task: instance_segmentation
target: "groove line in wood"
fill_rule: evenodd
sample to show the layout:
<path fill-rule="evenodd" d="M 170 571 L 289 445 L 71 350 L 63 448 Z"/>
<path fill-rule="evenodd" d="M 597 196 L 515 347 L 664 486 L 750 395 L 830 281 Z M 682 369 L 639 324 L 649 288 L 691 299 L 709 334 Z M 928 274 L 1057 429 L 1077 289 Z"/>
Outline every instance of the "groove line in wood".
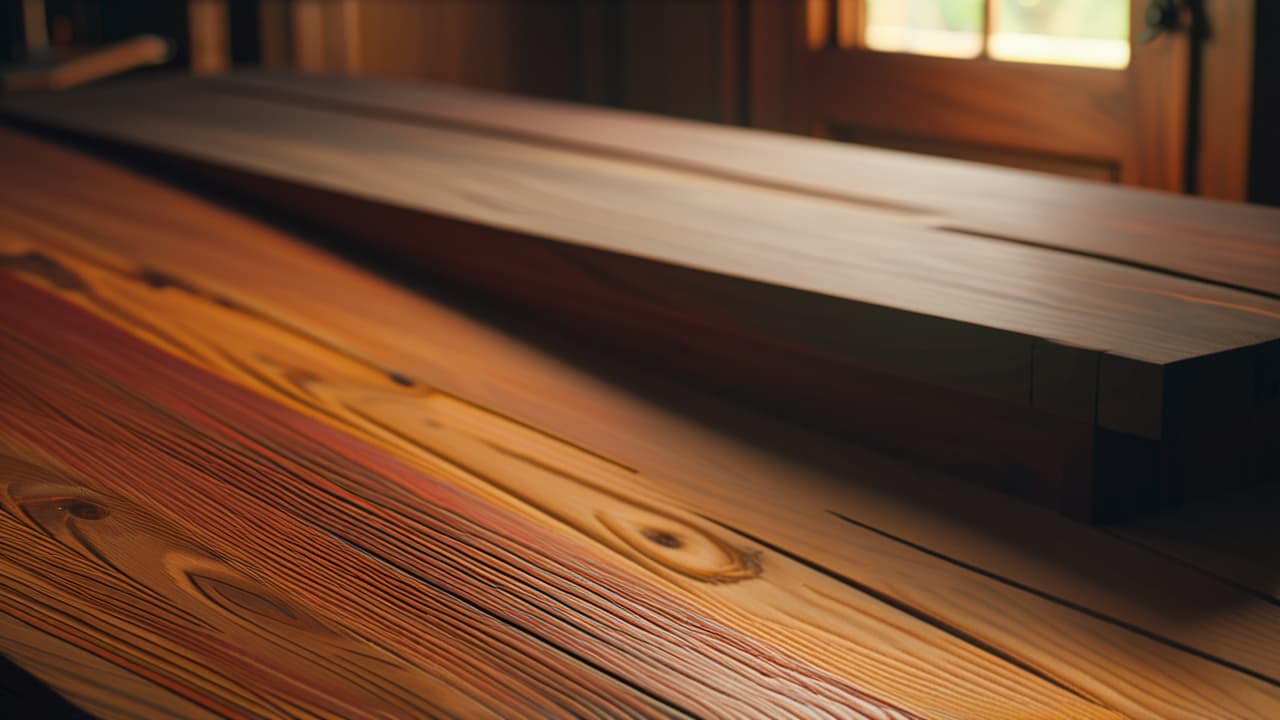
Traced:
<path fill-rule="evenodd" d="M 1280 688 L 1280 680 L 1191 646 L 1179 642 L 1073 602 L 957 559 L 942 552 L 921 546 L 891 534 L 837 511 L 831 510 L 831 514 L 840 519 L 917 551 L 1016 589 L 1090 616 L 1161 643 L 1255 678 Z"/>
<path fill-rule="evenodd" d="M 410 597 L 425 590 L 364 565 L 354 551 L 339 549 L 333 538 L 348 538 L 418 573 L 437 567 L 441 582 L 497 585 L 485 603 L 505 614 L 541 607 L 540 633 L 567 642 L 566 618 L 594 618 L 598 630 L 612 627 L 601 612 L 612 604 L 660 624 L 681 619 L 647 603 L 669 596 L 696 605 L 725 628 L 790 648 L 824 666 L 833 652 L 844 652 L 854 616 L 873 610 L 851 590 L 758 543 L 726 540 L 700 516 L 713 517 L 877 589 L 1058 677 L 1078 696 L 1037 680 L 1021 690 L 1064 702 L 1052 716 L 1087 715 L 1089 707 L 1070 705 L 1084 694 L 1132 716 L 1266 717 L 1278 705 L 1273 687 L 1157 643 L 1128 639 L 1111 626 L 1047 602 L 1014 600 L 1021 593 L 929 558 L 928 563 L 866 540 L 824 511 L 857 508 L 902 535 L 952 532 L 956 540 L 931 543 L 1069 595 L 1071 574 L 1030 567 L 965 539 L 946 519 L 931 525 L 894 511 L 859 475 L 885 475 L 885 483 L 912 486 L 913 479 L 882 460 L 849 449 L 859 466 L 846 478 L 816 476 L 639 402 L 486 332 L 246 223 L 226 232 L 224 241 L 245 249 L 243 257 L 199 256 L 202 233 L 231 220 L 173 194 L 149 210 L 161 232 L 128 218 L 129 205 L 83 203 L 79 210 L 94 221 L 44 219 L 65 229 L 35 233 L 30 222 L 0 228 L 0 254 L 26 259 L 4 272 L 169 355 L 158 366 L 107 357 L 111 348 L 84 349 L 123 379 L 110 387 L 151 389 L 110 402 L 80 387 L 75 364 L 60 368 L 59 400 L 38 382 L 4 389 L 0 401 L 33 408 L 14 415 L 23 433 L 39 435 L 74 477 L 81 474 L 160 515 L 184 526 L 233 566 L 288 598 L 307 588 L 288 560 L 306 563 L 328 585 L 352 584 L 408 613 L 395 592 Z M 1265 644 L 1269 615 L 1198 575 L 1157 575 L 1157 588 L 1207 594 L 1211 601 L 1243 612 L 1201 619 L 1231 632 L 1199 634 L 1156 611 L 1121 605 L 1121 613 L 1264 668 L 1273 658 L 1236 641 L 1247 636 Z M 727 584 L 693 580 L 686 571 L 709 567 L 692 552 L 706 532 L 762 558 L 762 575 Z M 398 654 L 421 655 L 388 632 L 412 632 L 412 627 L 368 603 L 346 607 L 335 623 Z M 145 459 L 170 477 L 204 478 L 194 486 L 133 487 L 111 444 L 126 437 L 154 448 Z M 285 257 L 325 287 L 352 287 L 352 308 L 329 308 L 292 277 L 266 287 L 247 280 Z M 346 560 L 336 564 L 283 546 L 278 560 L 217 529 L 252 534 L 255 524 L 281 528 Z M 462 516 L 422 504 L 423 484 L 406 470 L 383 474 L 364 468 L 370 454 L 392 458 L 453 488 L 468 509 Z M 201 402 L 156 384 L 225 388 L 208 378 L 221 378 L 251 418 L 241 427 L 214 423 L 227 397 Z M 900 706 L 931 716 L 920 697 L 948 681 L 946 663 L 934 664 L 926 688 L 873 679 Z M 1001 712 L 985 680 L 1012 672 L 973 655 L 988 670 L 954 677 L 985 678 L 949 700 L 956 706 Z M 275 438 L 294 423 L 278 407 L 314 418 L 327 429 L 318 455 Z M 884 614 L 887 625 L 861 625 L 860 642 L 904 642 L 933 632 Z M 464 578 L 464 565 L 438 560 L 412 542 L 451 542 L 463 532 L 471 545 L 458 548 L 457 561 L 478 563 L 480 578 Z M 555 533 L 554 551 L 523 553 L 502 544 L 519 526 L 532 538 Z M 589 407 L 595 424 L 557 424 L 531 399 L 538 393 L 567 418 Z M 591 580 L 596 562 L 646 588 L 638 591 Z M 168 412 L 144 423 L 117 416 L 122 407 Z M 525 362 L 495 371 L 474 359 L 509 355 Z M 15 214 L 32 196 L 0 195 L 0 205 Z M 1011 718 L 1033 714 L 1021 697 L 1003 710 Z M 458 356 L 472 358 L 466 378 L 447 372 Z M 537 388 L 528 396 L 514 393 L 506 372 Z M 216 502 L 251 508 L 244 519 L 216 510 Z M 293 472 L 322 475 L 292 494 Z M 266 317 L 253 318 L 212 297 L 259 309 Z M 627 675 L 639 671 L 628 658 L 607 663 Z M 475 471 L 468 475 L 433 452 L 451 455 Z M 460 611 L 444 600 L 427 605 L 443 615 Z M 361 613 L 387 622 L 389 631 L 361 622 Z M 1044 527 L 1075 539 L 1064 524 L 1046 520 Z M 136 238 L 155 232 L 166 241 L 149 245 Z M 1089 603 L 1112 608 L 1116 600 L 1094 595 Z M 507 511 L 523 519 L 516 527 L 499 520 Z M 585 511 L 555 498 L 582 497 Z M 1023 625 L 1019 619 L 1022 607 L 1040 619 Z M 102 186 L 128 187 L 128 178 L 117 176 Z M 202 298 L 179 288 L 184 282 L 210 295 Z M 508 572 L 529 578 L 526 594 Z M 910 587 L 910 571 L 931 582 Z M 1008 506 L 993 501 L 993 523 Z M 367 572 L 382 580 L 383 588 L 359 577 Z M 512 696 L 493 687 L 498 704 Z M 1134 553 L 1115 552 L 1130 567 Z M 931 584 L 950 597 L 930 597 Z M 477 640 L 456 641 L 481 652 Z M 48 262 L 30 262 L 33 249 Z"/>

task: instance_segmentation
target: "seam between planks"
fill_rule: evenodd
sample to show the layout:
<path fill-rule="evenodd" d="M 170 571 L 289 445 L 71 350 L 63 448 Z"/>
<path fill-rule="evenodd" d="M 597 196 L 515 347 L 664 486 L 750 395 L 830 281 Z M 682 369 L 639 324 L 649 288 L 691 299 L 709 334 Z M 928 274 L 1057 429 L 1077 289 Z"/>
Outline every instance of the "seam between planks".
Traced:
<path fill-rule="evenodd" d="M 1005 242 L 1063 254 L 1092 259 L 1250 294 L 1273 300 L 1280 300 L 1280 294 L 1183 271 L 1174 270 L 1152 263 L 1126 259 L 1119 256 L 967 228 L 928 208 L 862 196 L 836 190 L 826 191 L 798 186 L 789 182 L 756 177 L 696 161 L 668 159 L 637 150 L 628 150 L 549 136 L 536 132 L 486 126 L 433 114 L 427 110 L 404 110 L 357 100 L 341 100 L 300 91 L 260 87 L 231 78 L 208 79 L 205 90 L 218 94 L 244 97 L 279 104 L 370 118 L 408 125 L 432 126 L 474 135 L 494 137 L 550 147 L 594 157 L 620 159 L 804 197 L 835 201 L 874 211 L 888 213 L 942 232 Z"/>
<path fill-rule="evenodd" d="M 835 510 L 827 510 L 831 515 L 845 522 L 965 570 L 1107 623 L 1167 646 L 1248 676 L 1276 687 L 1280 687 L 1280 681 L 1265 674 L 1245 666 L 1145 629 L 1137 625 L 1001 575 L 918 544 L 855 519 Z"/>

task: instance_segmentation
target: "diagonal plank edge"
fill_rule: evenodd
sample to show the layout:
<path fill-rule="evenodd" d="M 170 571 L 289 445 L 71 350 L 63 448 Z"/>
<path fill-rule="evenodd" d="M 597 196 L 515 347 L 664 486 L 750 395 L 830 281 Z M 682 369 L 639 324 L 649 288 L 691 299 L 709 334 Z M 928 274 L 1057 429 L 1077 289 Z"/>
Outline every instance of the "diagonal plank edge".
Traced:
<path fill-rule="evenodd" d="M 157 516 L 145 525 L 192 533 L 186 544 L 218 548 L 242 573 L 213 577 L 242 588 L 249 578 L 287 596 L 320 591 L 288 563 L 312 564 L 296 551 L 274 560 L 253 544 L 263 528 L 278 526 L 411 596 L 447 557 L 426 556 L 403 540 L 427 532 L 420 505 L 424 487 L 449 486 L 482 521 L 466 531 L 478 541 L 506 508 L 537 536 L 567 532 L 567 554 L 522 559 L 487 541 L 482 552 L 451 546 L 479 563 L 479 580 L 494 586 L 489 601 L 537 616 L 492 559 L 544 573 L 540 592 L 567 592 L 576 617 L 599 618 L 600 606 L 567 581 L 588 564 L 555 568 L 581 552 L 651 587 L 638 602 L 675 598 L 744 633 L 766 633 L 769 645 L 810 637 L 788 648 L 819 664 L 869 679 L 900 707 L 927 716 L 1033 717 L 1028 692 L 1057 704 L 1047 717 L 1097 712 L 1054 690 L 1056 682 L 1131 717 L 1267 717 L 1277 706 L 1275 687 L 1083 615 L 1025 598 L 846 526 L 825 512 L 833 507 L 1057 593 L 1275 677 L 1275 611 L 1090 531 L 991 498 L 981 526 L 1000 527 L 1022 516 L 1035 531 L 1010 548 L 894 501 L 874 487 L 919 488 L 919 478 L 862 451 L 837 452 L 855 460 L 847 477 L 825 477 L 662 412 L 429 302 L 396 290 L 284 237 L 176 192 L 82 157 L 73 181 L 60 192 L 30 182 L 24 194 L 11 182 L 0 195 L 6 221 L 0 245 L 9 272 L 186 361 L 256 392 L 252 400 L 170 358 L 150 367 L 147 351 L 112 358 L 115 343 L 64 352 L 107 362 L 137 397 L 108 402 L 90 392 L 75 392 L 80 422 L 115 416 L 114 408 L 174 406 L 207 445 L 179 440 L 191 430 L 143 437 L 173 437 L 155 458 L 195 483 L 133 485 L 105 439 L 27 410 L 20 426 L 28 438 L 72 437 L 41 456 L 26 448 L 5 450 L 57 472 L 62 484 L 88 479 L 132 501 L 117 512 L 119 518 Z M 1055 681 L 1035 680 L 903 618 L 745 538 L 727 539 L 695 511 L 855 579 L 1009 654 Z M 857 652 L 884 653 L 881 643 L 914 645 L 911 636 L 935 645 L 925 686 L 848 665 Z M 1115 589 L 1082 582 L 1078 570 L 1057 572 L 1049 539 L 1075 551 L 1109 556 Z M 990 670 L 981 683 L 1020 678 L 1017 700 L 985 688 L 936 699 L 940 685 L 972 674 L 949 665 L 948 652 Z M 299 424 L 273 402 L 328 425 L 320 453 L 269 440 Z M 391 482 L 360 468 L 384 453 L 439 480 Z M 406 632 L 411 626 L 367 602 L 347 610 L 335 602 L 319 620 L 351 623 L 367 612 Z M 309 478 L 319 496 L 287 492 L 297 481 L 254 459 L 261 450 Z M 61 405 L 55 390 L 34 381 L 4 401 Z M 76 156 L 33 143 L 47 168 Z M 235 479 L 254 466 L 263 479 L 212 484 L 202 472 Z M 217 430 L 228 404 L 247 415 L 234 426 Z M 374 625 L 362 625 L 364 634 L 409 651 Z M 395 559 L 399 570 L 368 564 L 368 551 Z M 77 211 L 50 215 L 47 201 L 59 197 Z M 547 619 L 547 633 L 591 642 Z M 1140 591 L 1187 605 L 1162 610 Z M 75 339 L 69 315 L 61 330 L 30 329 Z M 211 500 L 249 511 L 243 518 L 208 505 Z M 610 602 L 634 608 L 636 599 L 610 592 Z M 226 459 L 211 450 L 248 446 Z M 129 414 L 89 429 L 107 432 Z M 443 582 L 476 588 L 451 572 Z M 339 536 L 365 549 L 349 555 Z M 151 417 L 158 430 L 179 420 Z M 277 279 L 280 262 L 298 271 Z M 615 660 L 624 673 L 646 671 Z M 438 613 L 455 604 L 441 596 Z"/>
<path fill-rule="evenodd" d="M 763 406 L 1095 522 L 1121 518 L 1272 477 L 1276 473 L 1254 431 L 1280 424 L 1280 396 L 1269 379 L 1280 373 L 1280 299 L 1253 292 L 1076 254 L 1054 252 L 989 233 L 956 234 L 935 229 L 912 213 L 861 207 L 823 195 L 776 188 L 671 164 L 638 163 L 610 154 L 407 120 L 252 93 L 227 92 L 228 83 L 162 79 L 6 104 L 21 117 L 183 159 L 185 169 L 378 247 L 422 269 L 552 316 L 581 331 L 730 395 L 749 389 Z M 1203 467 L 1191 458 L 1214 453 L 1239 459 L 1229 472 L 1174 477 L 1173 467 Z M 859 409 L 863 397 L 876 397 L 885 419 Z M 912 431 L 921 414 L 934 418 L 926 433 Z M 1266 266 L 1265 243 L 1251 245 Z"/>
<path fill-rule="evenodd" d="M 323 75 L 303 75 L 266 71 L 245 71 L 202 80 L 210 86 L 269 98 L 558 143 L 569 147 L 645 160 L 853 203 L 917 218 L 928 225 L 1105 258 L 1280 297 L 1280 210 L 1130 189 L 1123 190 L 1047 175 L 943 160 L 866 147 L 830 143 L 743 128 L 729 128 L 686 120 L 428 84 Z"/>

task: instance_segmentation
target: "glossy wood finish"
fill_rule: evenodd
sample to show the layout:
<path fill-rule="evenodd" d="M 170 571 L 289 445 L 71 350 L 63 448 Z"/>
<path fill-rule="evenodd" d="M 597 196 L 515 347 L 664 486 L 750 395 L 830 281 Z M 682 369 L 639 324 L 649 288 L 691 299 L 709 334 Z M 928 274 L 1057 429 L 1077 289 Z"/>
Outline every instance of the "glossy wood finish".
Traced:
<path fill-rule="evenodd" d="M 726 393 L 749 391 L 761 404 L 1086 518 L 1117 517 L 1274 476 L 1253 413 L 1276 402 L 1280 300 L 1259 289 L 1252 272 L 1273 265 L 1267 213 L 1209 208 L 1249 234 L 1254 260 L 1227 267 L 1237 282 L 1216 283 L 1180 276 L 1182 266 L 1217 246 L 1178 234 L 1173 254 L 1152 250 L 1145 268 L 1092 255 L 1081 243 L 1005 237 L 959 228 L 927 207 L 907 205 L 906 178 L 928 184 L 935 175 L 904 156 L 875 154 L 903 179 L 902 195 L 884 198 L 849 197 L 840 185 L 818 192 L 783 170 L 831 146 L 667 121 L 450 91 L 252 75 L 227 81 L 164 80 L 10 105 L 21 116 L 163 153 L 197 164 L 220 182 L 410 259 L 420 267 L 556 316 L 585 332 Z M 1134 193 L 1087 195 L 1096 188 L 1040 178 L 1084 197 L 1125 211 L 1109 222 L 1146 229 L 1164 215 L 1199 217 L 1184 201 Z M 722 132 L 741 157 L 761 160 L 757 175 L 718 156 L 673 157 L 706 138 L 713 149 Z M 1241 462 L 1225 477 L 1210 466 L 1190 462 L 1208 443 Z M 980 170 L 978 175 L 1015 190 L 1035 176 Z"/>
<path fill-rule="evenodd" d="M 871 204 L 743 179 L 728 171 L 652 161 L 644 153 L 529 141 L 530 133 L 501 133 L 372 105 L 359 90 L 348 101 L 300 92 L 272 100 L 246 83 L 162 81 L 12 105 L 26 117 L 164 152 L 219 170 L 221 180 L 461 281 L 558 316 L 608 342 L 728 393 L 750 387 L 756 400 L 893 452 L 914 457 L 1085 518 L 1119 516 L 1274 475 L 1274 465 L 1252 461 L 1266 454 L 1266 440 L 1245 426 L 1221 452 L 1242 459 L 1229 478 L 1207 466 L 1180 473 L 1204 443 L 1204 429 L 1248 424 L 1256 406 L 1274 402 L 1275 338 L 1280 336 L 1280 300 L 1024 242 L 933 229 L 923 210 Z M 475 115 L 474 101 L 503 109 L 503 101 L 444 91 L 444 109 Z M 512 116 L 525 109 L 549 124 L 557 107 L 514 104 Z M 588 112 L 565 117 L 588 135 L 597 129 Z M 1116 441 L 1097 436 L 1093 426 L 1124 435 Z"/>
<path fill-rule="evenodd" d="M 0 175 L 1 455 L 5 513 L 0 514 L 0 649 L 80 705 L 103 717 L 173 714 L 369 716 L 655 714 L 910 717 L 1271 717 L 1280 707 L 1280 608 L 1134 546 L 976 489 L 958 496 L 944 480 L 853 448 L 820 440 L 624 366 L 624 375 L 684 408 L 679 414 L 429 299 L 408 293 L 259 224 L 99 162 L 4 132 L 0 144 L 13 172 Z"/>
<path fill-rule="evenodd" d="M 1031 173 L 1023 173 L 741 129 L 437 86 L 265 73 L 239 73 L 221 81 L 236 88 L 248 86 L 278 100 L 293 98 L 328 102 L 327 107 L 424 122 L 465 126 L 690 169 L 742 181 L 912 213 L 920 224 L 1098 256 L 1280 296 L 1280 210 L 1139 191 L 1125 191 Z"/>

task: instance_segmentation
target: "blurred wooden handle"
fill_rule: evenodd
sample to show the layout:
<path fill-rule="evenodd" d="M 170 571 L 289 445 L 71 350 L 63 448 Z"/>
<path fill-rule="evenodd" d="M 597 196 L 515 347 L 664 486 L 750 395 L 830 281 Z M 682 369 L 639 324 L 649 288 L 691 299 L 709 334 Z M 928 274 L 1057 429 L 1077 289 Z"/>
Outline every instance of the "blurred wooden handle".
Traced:
<path fill-rule="evenodd" d="M 142 66 L 164 63 L 169 57 L 171 49 L 168 40 L 156 35 L 139 35 L 54 65 L 30 69 L 19 69 L 0 75 L 0 85 L 4 92 L 14 92 L 67 89 Z"/>

